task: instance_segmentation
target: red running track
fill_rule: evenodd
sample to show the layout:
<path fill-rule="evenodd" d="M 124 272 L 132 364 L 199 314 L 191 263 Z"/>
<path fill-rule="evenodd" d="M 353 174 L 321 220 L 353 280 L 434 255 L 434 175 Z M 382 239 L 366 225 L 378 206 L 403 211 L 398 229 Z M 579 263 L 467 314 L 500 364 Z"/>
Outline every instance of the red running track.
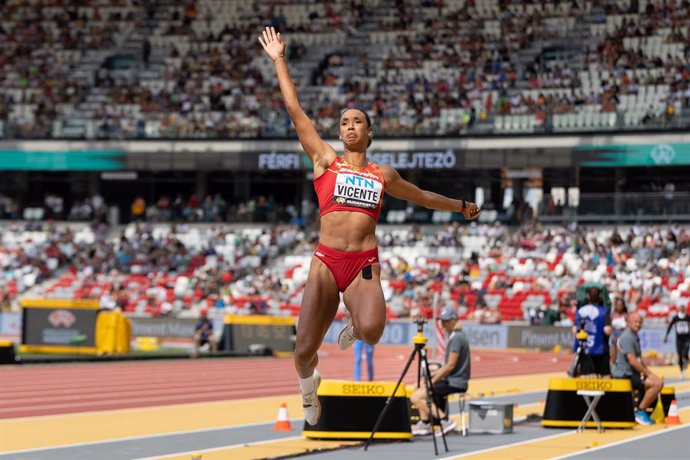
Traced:
<path fill-rule="evenodd" d="M 270 396 L 297 393 L 298 387 L 291 358 L 216 358 L 214 359 L 145 361 L 69 364 L 9 366 L 0 367 L 0 379 L 5 397 L 0 402 L 0 419 L 115 409 L 119 409 Z M 504 350 L 500 351 L 472 350 L 472 378 L 566 371 L 571 359 L 570 354 L 541 353 Z M 397 381 L 412 350 L 411 346 L 380 346 L 375 349 L 375 379 Z M 330 343 L 321 348 L 319 370 L 325 379 L 352 379 L 353 352 L 343 352 Z M 407 373 L 405 381 L 410 383 L 416 380 L 416 362 Z"/>

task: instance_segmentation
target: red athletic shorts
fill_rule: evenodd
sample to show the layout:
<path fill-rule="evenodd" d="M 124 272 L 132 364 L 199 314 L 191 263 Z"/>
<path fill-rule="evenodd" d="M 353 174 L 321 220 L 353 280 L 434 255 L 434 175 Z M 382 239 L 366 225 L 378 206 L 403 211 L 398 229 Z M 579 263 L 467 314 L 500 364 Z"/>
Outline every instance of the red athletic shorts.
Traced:
<path fill-rule="evenodd" d="M 314 254 L 320 260 L 327 266 L 333 275 L 339 291 L 344 292 L 362 269 L 367 266 L 379 263 L 377 247 L 366 251 L 358 252 L 348 252 L 335 249 L 319 244 Z"/>

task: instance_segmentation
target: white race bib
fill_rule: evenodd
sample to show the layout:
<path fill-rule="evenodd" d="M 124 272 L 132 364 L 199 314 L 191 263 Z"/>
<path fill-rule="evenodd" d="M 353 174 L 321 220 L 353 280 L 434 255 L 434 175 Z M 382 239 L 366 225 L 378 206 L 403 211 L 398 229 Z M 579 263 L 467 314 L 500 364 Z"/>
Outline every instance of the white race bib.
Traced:
<path fill-rule="evenodd" d="M 383 189 L 382 184 L 378 181 L 371 178 L 366 178 L 351 174 L 342 173 L 338 173 L 336 180 L 334 192 L 334 200 L 337 204 L 341 204 L 368 209 L 375 209 L 378 205 L 380 201 Z"/>

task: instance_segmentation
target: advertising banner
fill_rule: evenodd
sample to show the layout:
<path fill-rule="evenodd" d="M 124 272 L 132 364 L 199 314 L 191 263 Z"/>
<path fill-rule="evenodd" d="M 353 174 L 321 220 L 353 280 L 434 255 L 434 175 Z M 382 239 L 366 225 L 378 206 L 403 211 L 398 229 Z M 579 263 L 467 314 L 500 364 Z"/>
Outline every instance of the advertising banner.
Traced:
<path fill-rule="evenodd" d="M 83 352 L 88 353 L 95 352 L 96 340 L 96 320 L 99 313 L 99 301 L 87 300 L 49 299 L 28 299 L 22 301 L 22 349 L 26 351 L 41 352 Z"/>
<path fill-rule="evenodd" d="M 560 345 L 563 350 L 573 350 L 574 338 L 570 327 L 544 326 L 522 326 L 463 324 L 463 329 L 470 343 L 471 348 L 525 348 L 550 350 L 556 345 Z M 70 315 L 58 314 L 53 317 L 54 322 L 57 316 L 63 317 L 56 328 L 47 317 L 55 310 L 37 309 L 29 313 L 28 340 L 50 343 L 69 342 L 71 336 L 92 344 L 93 333 L 87 339 L 89 329 L 84 321 L 95 323 L 96 311 L 82 310 L 76 313 L 70 327 L 64 327 L 63 322 L 71 319 Z M 187 338 L 192 340 L 197 318 L 165 318 L 131 317 L 132 337 Z M 675 354 L 675 335 L 672 331 L 664 344 L 665 328 L 643 328 L 639 333 L 642 350 L 646 352 L 653 350 L 658 353 Z M 416 333 L 417 325 L 408 320 L 390 321 L 386 326 L 380 344 L 391 345 L 411 345 L 412 338 Z M 11 339 L 22 335 L 22 318 L 20 314 L 12 313 L 0 313 L 0 336 Z M 324 343 L 336 343 L 338 334 L 345 323 L 341 321 L 334 321 L 325 336 Z M 223 318 L 215 318 L 213 322 L 215 336 L 219 337 L 223 330 Z M 434 345 L 434 332 L 430 323 L 426 323 L 424 332 L 430 344 Z"/>
<path fill-rule="evenodd" d="M 262 345 L 269 348 L 273 351 L 289 352 L 294 351 L 295 323 L 295 317 L 276 317 L 260 315 L 235 315 L 229 314 L 224 317 L 223 342 L 223 349 L 241 352 L 251 351 L 252 345 Z"/>
<path fill-rule="evenodd" d="M 463 324 L 462 328 L 465 333 L 472 348 L 506 348 L 508 341 L 508 327 L 501 325 L 493 325 Z M 417 325 L 409 320 L 402 320 L 398 321 L 391 321 L 387 324 L 380 342 L 380 344 L 396 345 L 412 345 L 412 339 L 417 332 Z M 338 334 L 344 325 L 344 321 L 335 321 L 328 330 L 324 340 L 325 343 L 336 343 Z M 434 340 L 435 334 L 431 322 L 427 322 L 424 326 L 424 333 L 428 340 L 431 346 L 435 346 Z"/>
<path fill-rule="evenodd" d="M 191 339 L 194 334 L 196 325 L 198 320 L 194 318 L 167 318 L 131 317 L 132 337 L 147 337 L 170 338 L 186 338 Z M 222 329 L 222 320 L 217 323 L 214 320 L 214 332 Z"/>
<path fill-rule="evenodd" d="M 592 146 L 588 145 L 579 146 L 573 150 L 576 162 L 583 166 L 617 167 L 634 166 L 657 166 L 686 165 L 690 164 L 690 143 L 658 143 L 656 144 L 642 144 L 636 145 L 616 144 Z"/>
<path fill-rule="evenodd" d="M 457 153 L 452 149 L 444 150 L 416 151 L 375 151 L 367 152 L 368 159 L 377 164 L 388 165 L 399 170 L 412 170 L 456 169 L 461 167 Z M 282 152 L 272 151 L 270 152 L 261 152 L 254 157 L 247 158 L 256 158 L 255 168 L 262 170 L 310 170 L 314 166 L 302 152 Z"/>
<path fill-rule="evenodd" d="M 508 326 L 502 325 L 467 324 L 466 324 L 463 324 L 462 328 L 465 333 L 471 348 L 506 348 L 508 343 Z"/>
<path fill-rule="evenodd" d="M 675 332 L 673 331 L 669 334 L 668 341 L 664 344 L 665 329 L 642 328 L 638 333 L 640 340 L 640 344 L 643 352 L 654 350 L 658 353 L 671 354 L 676 354 L 675 339 Z"/>
<path fill-rule="evenodd" d="M 66 346 L 77 345 L 90 347 L 95 346 L 95 326 L 97 310 L 70 310 L 58 308 L 54 309 L 25 309 L 25 325 L 23 339 L 23 345 L 43 345 Z"/>
<path fill-rule="evenodd" d="M 509 348 L 527 348 L 534 349 L 551 350 L 554 346 L 559 345 L 564 349 L 572 349 L 574 342 L 574 335 L 570 327 L 542 326 L 510 326 L 508 330 L 508 337 L 507 344 Z"/>
<path fill-rule="evenodd" d="M 118 151 L 85 150 L 81 151 L 42 151 L 20 150 L 0 150 L 0 170 L 27 170 L 50 171 L 106 171 L 121 170 L 125 168 L 126 152 Z"/>
<path fill-rule="evenodd" d="M 412 336 L 416 333 L 416 326 L 414 323 L 398 321 L 395 322 L 391 321 L 386 326 L 382 337 L 379 343 L 381 344 L 394 345 L 410 345 Z M 341 330 L 344 326 L 345 322 L 340 320 L 336 320 L 332 324 L 327 333 L 324 339 L 324 343 L 336 343 L 338 335 Z"/>
<path fill-rule="evenodd" d="M 508 339 L 507 343 L 509 348 L 525 348 L 550 350 L 556 345 L 560 345 L 563 350 L 572 350 L 574 345 L 574 335 L 570 327 L 544 326 L 508 326 Z M 675 336 L 673 332 L 669 336 L 669 340 L 664 344 L 665 329 L 659 328 L 643 328 L 638 334 L 640 338 L 641 347 L 643 352 L 654 351 L 658 353 L 673 354 L 676 352 L 675 347 Z"/>

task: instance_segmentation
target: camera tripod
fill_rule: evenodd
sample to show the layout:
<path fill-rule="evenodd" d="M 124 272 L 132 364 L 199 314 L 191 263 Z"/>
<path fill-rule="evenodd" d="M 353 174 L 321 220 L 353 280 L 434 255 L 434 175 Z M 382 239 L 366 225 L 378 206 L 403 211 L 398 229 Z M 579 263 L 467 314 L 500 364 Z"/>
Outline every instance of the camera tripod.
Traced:
<path fill-rule="evenodd" d="M 426 401 L 427 408 L 432 429 L 432 436 L 434 447 L 435 455 L 438 455 L 438 448 L 436 438 L 435 427 L 437 424 L 442 436 L 445 451 L 449 452 L 446 439 L 440 419 L 440 409 L 436 407 L 436 418 L 432 413 L 432 401 L 434 401 L 434 390 L 431 381 L 431 376 L 425 347 L 427 343 L 427 339 L 423 332 L 423 327 L 426 322 L 425 320 L 416 320 L 417 328 L 417 333 L 412 340 L 414 348 L 392 393 L 387 399 L 385 404 L 364 447 L 365 452 L 377 431 L 390 407 L 396 393 L 411 365 L 415 358 L 418 357 L 417 368 L 417 387 L 420 387 L 420 380 L 423 375 L 427 394 Z"/>

